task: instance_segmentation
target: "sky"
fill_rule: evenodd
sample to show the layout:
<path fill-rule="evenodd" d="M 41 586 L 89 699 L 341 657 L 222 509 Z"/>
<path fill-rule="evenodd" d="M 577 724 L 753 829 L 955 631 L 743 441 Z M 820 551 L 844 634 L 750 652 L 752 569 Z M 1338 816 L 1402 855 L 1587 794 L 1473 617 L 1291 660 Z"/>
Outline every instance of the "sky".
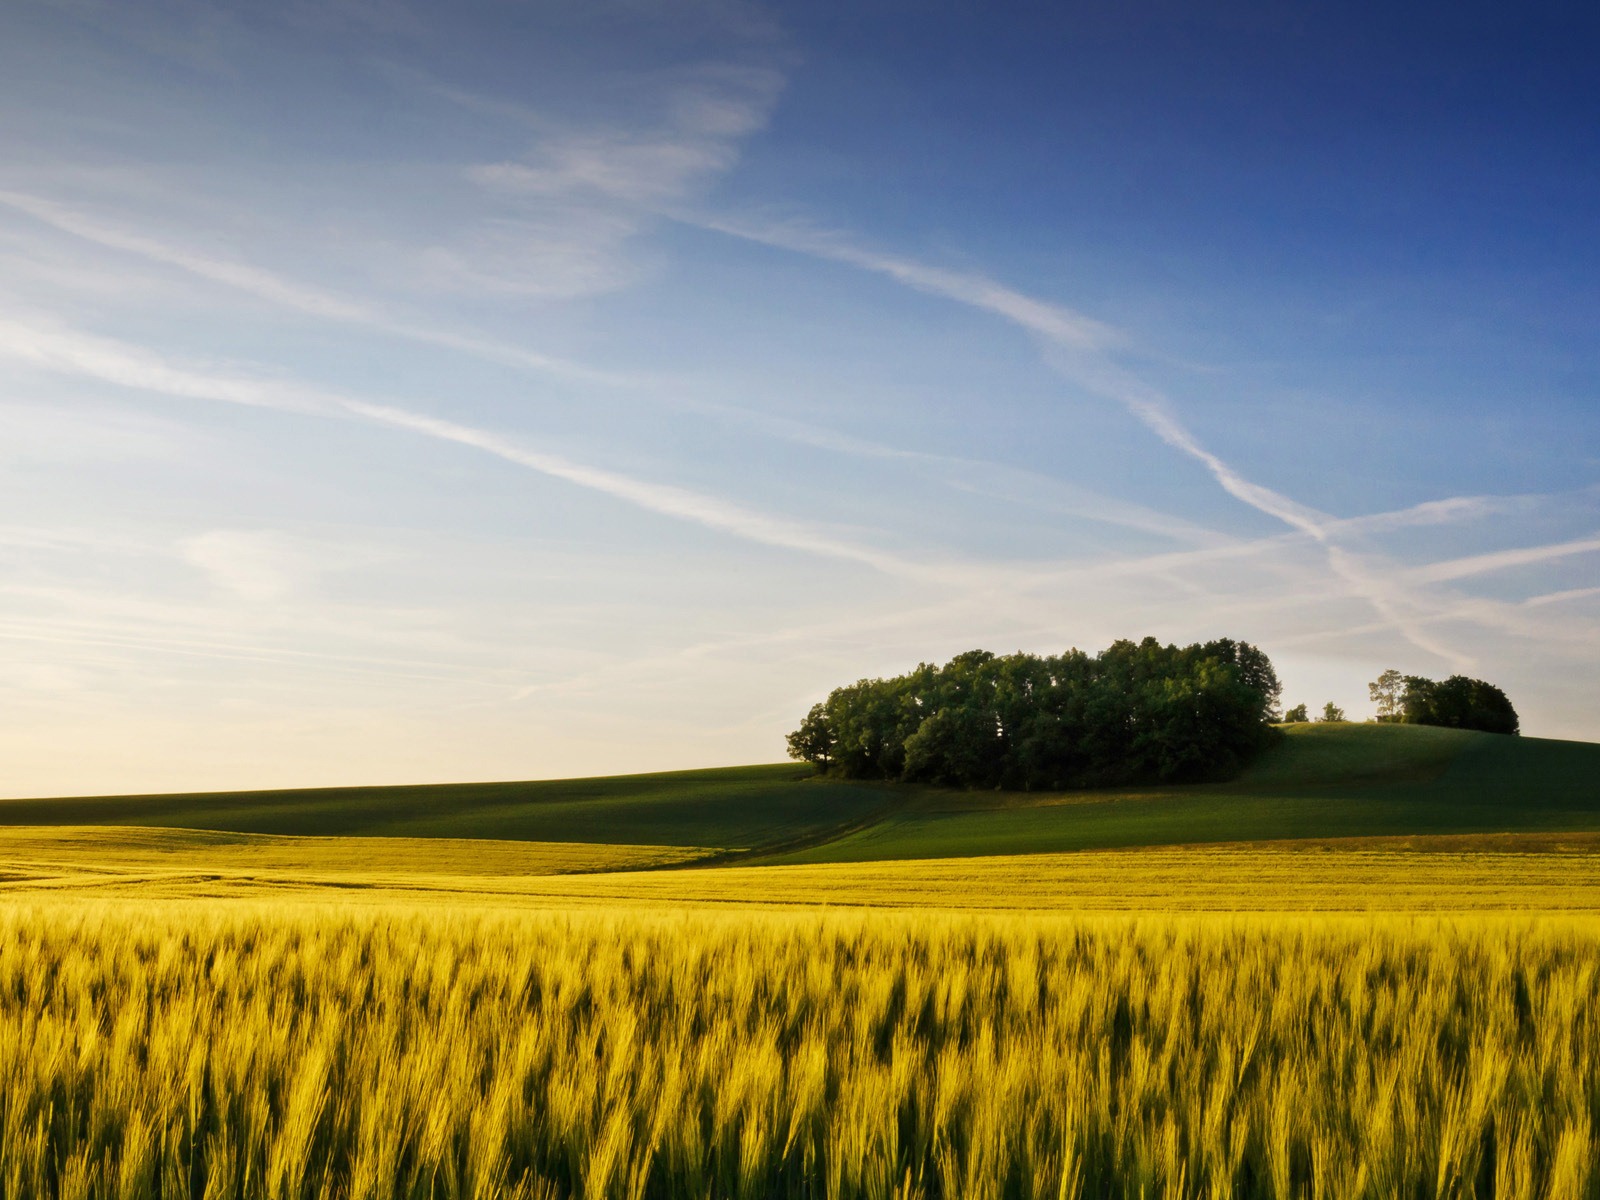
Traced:
<path fill-rule="evenodd" d="M 556 777 L 776 761 L 803 713 L 835 686 L 979 648 L 1055 653 L 1130 638 L 1249 640 L 1272 656 L 1290 703 L 1371 715 L 1366 685 L 1382 671 L 1482 677 L 1507 690 L 1529 735 L 1600 740 L 1600 75 L 1600 17 L 1591 5 L 814 2 L 409 0 L 11 0 L 0 8 L 0 794 L 13 796 Z"/>

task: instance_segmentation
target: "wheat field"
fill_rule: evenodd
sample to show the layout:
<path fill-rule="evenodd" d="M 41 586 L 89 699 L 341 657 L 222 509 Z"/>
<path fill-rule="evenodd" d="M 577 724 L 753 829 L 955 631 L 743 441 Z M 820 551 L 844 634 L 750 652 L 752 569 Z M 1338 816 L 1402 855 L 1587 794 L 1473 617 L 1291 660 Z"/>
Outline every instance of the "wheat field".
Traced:
<path fill-rule="evenodd" d="M 355 904 L 433 903 L 456 907 L 732 906 L 890 907 L 955 910 L 1209 912 L 1266 911 L 1391 912 L 1522 910 L 1600 913 L 1600 837 L 1590 834 L 1509 834 L 1158 847 L 946 859 L 760 866 L 695 866 L 716 851 L 704 848 L 423 838 L 281 836 L 142 828 L 0 828 L 0 898 L 88 896 L 196 900 L 285 898 Z"/>
<path fill-rule="evenodd" d="M 1589 916 L 1153 916 L 640 909 L 490 911 L 441 905 L 17 899 L 0 911 L 0 1192 L 6 1197 L 963 1197 L 1592 1197 L 1600 1096 L 1600 922 Z"/>

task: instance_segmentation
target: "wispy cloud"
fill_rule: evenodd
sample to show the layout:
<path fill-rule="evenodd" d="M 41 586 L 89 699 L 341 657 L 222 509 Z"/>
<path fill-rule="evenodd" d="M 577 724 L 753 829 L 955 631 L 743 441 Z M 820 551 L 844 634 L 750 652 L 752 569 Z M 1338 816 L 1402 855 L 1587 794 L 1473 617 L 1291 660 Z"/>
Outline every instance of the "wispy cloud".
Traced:
<path fill-rule="evenodd" d="M 792 223 L 765 225 L 701 214 L 678 214 L 683 222 L 757 243 L 858 267 L 893 279 L 915 290 L 937 295 L 999 317 L 1042 339 L 1050 349 L 1075 352 L 1072 358 L 1050 353 L 1048 361 L 1087 389 L 1116 401 L 1170 446 L 1204 464 L 1225 490 L 1241 501 L 1308 534 L 1319 537 L 1330 518 L 1246 479 L 1207 449 L 1171 413 L 1164 397 L 1109 359 L 1109 351 L 1127 339 L 1106 325 L 1071 309 L 1032 297 L 981 274 L 949 271 L 860 247 L 839 235 Z"/>
<path fill-rule="evenodd" d="M 514 438 L 446 419 L 307 386 L 291 380 L 193 362 L 175 362 L 131 345 L 47 325 L 0 318 L 0 352 L 51 370 L 175 396 L 232 403 L 326 417 L 353 418 L 468 447 L 648 510 L 758 543 L 860 564 L 893 576 L 968 588 L 990 586 L 1021 591 L 1073 579 L 1185 572 L 1205 563 L 1272 553 L 1281 538 L 1237 543 L 1131 505 L 1124 511 L 1090 497 L 1079 505 L 1082 514 L 1189 540 L 1195 551 L 1086 564 L 986 564 L 922 561 L 873 547 L 809 524 L 783 519 L 689 489 L 642 480 L 529 447 Z M 1429 633 L 1441 605 L 1394 581 L 1388 568 L 1358 557 L 1333 541 L 1335 537 L 1475 518 L 1524 503 L 1525 498 L 1461 497 L 1431 502 L 1402 511 L 1340 520 L 1310 509 L 1240 477 L 1163 412 L 1157 424 L 1165 440 L 1206 463 L 1232 494 L 1285 522 L 1293 534 L 1322 545 L 1332 571 L 1353 592 L 1374 604 L 1387 626 L 1399 629 L 1417 646 L 1463 668 L 1472 661 Z M 781 434 L 851 453 L 916 459 L 956 467 L 983 467 L 961 459 L 902 450 L 819 431 L 785 430 Z M 1474 561 L 1474 570 L 1505 559 L 1487 556 Z"/>
<path fill-rule="evenodd" d="M 546 119 L 526 150 L 516 158 L 475 165 L 467 172 L 476 182 L 525 197 L 612 201 L 643 214 L 684 199 L 733 166 L 739 155 L 739 142 L 763 127 L 786 81 L 782 73 L 771 67 L 724 62 L 702 62 L 643 81 L 653 107 L 645 122 L 627 127 L 604 125 L 585 127 Z"/>
<path fill-rule="evenodd" d="M 864 566 L 888 576 L 950 587 L 968 598 L 987 595 L 997 605 L 1072 580 L 1158 575 L 1191 569 L 1204 563 L 1260 554 L 1265 547 L 1252 543 L 1213 545 L 1193 551 L 1081 564 L 985 563 L 914 558 L 844 537 L 825 528 L 768 514 L 712 495 L 628 475 L 532 447 L 516 438 L 449 419 L 274 377 L 244 374 L 237 367 L 176 361 L 125 343 L 34 321 L 0 318 L 0 354 L 55 372 L 178 398 L 242 405 L 304 416 L 361 421 L 464 447 L 623 502 L 645 511 L 714 530 L 749 542 Z M 220 563 L 239 584 L 237 554 Z M 206 554 L 205 559 L 216 568 L 217 554 Z"/>
<path fill-rule="evenodd" d="M 1600 645 L 1596 642 L 1592 622 L 1579 620 L 1552 620 L 1546 615 L 1534 620 L 1534 613 L 1564 601 L 1581 599 L 1590 594 L 1600 595 L 1600 589 L 1575 589 L 1518 602 L 1507 602 L 1478 597 L 1446 593 L 1439 595 L 1433 608 L 1415 619 L 1422 625 L 1467 625 L 1520 639 L 1524 646 L 1560 653 L 1576 661 L 1600 661 Z M 1343 640 L 1392 630 L 1392 625 L 1385 621 L 1297 631 L 1278 639 L 1280 645 L 1294 645 Z"/>
<path fill-rule="evenodd" d="M 671 485 L 649 482 L 524 447 L 497 434 L 437 417 L 347 398 L 340 403 L 345 411 L 373 422 L 407 430 L 440 440 L 474 448 L 539 473 L 613 497 L 655 514 L 672 517 L 761 544 L 862 564 L 889 575 L 928 580 L 943 573 L 938 569 L 907 558 L 839 538 L 805 524 L 771 516 L 718 498 Z"/>
<path fill-rule="evenodd" d="M 195 275 L 311 316 L 339 321 L 369 323 L 376 315 L 362 304 L 289 281 L 272 272 L 237 261 L 204 254 L 116 226 L 74 208 L 31 193 L 0 188 L 0 204 L 58 230 L 111 249 L 183 269 Z"/>
<path fill-rule="evenodd" d="M 13 190 L 0 190 L 0 204 L 90 243 L 174 268 L 306 316 L 354 325 L 539 373 L 637 390 L 650 384 L 674 406 L 737 422 L 772 437 L 852 456 L 912 461 L 945 470 L 947 483 L 1072 515 L 1197 544 L 1216 543 L 1220 536 L 1190 522 L 1138 505 L 1093 494 L 1042 475 L 980 460 L 909 450 L 846 435 L 807 423 L 682 397 L 681 386 L 546 355 L 516 345 L 398 317 L 380 307 L 306 285 L 245 262 L 208 253 L 128 229 L 45 197 Z M 989 483 L 972 485 L 973 476 L 983 476 Z"/>
<path fill-rule="evenodd" d="M 73 331 L 64 327 L 0 316 L 0 354 L 48 371 L 176 397 L 327 416 L 339 407 L 333 397 L 280 380 L 226 374 L 214 369 L 174 364 L 161 356 L 134 345 Z"/>
<path fill-rule="evenodd" d="M 1600 597 L 1600 587 L 1583 587 L 1585 588 L 1568 589 L 1527 598 L 1523 603 L 1526 607 L 1539 607 Z"/>
<path fill-rule="evenodd" d="M 1119 335 L 1105 324 L 1064 307 L 1039 300 L 981 274 L 950 271 L 864 248 L 841 235 L 796 222 L 767 224 L 747 222 L 721 216 L 676 211 L 671 214 L 680 222 L 726 235 L 863 269 L 892 279 L 915 290 L 956 301 L 992 313 L 1050 341 L 1081 350 L 1102 350 L 1120 340 Z"/>
<path fill-rule="evenodd" d="M 814 423 L 724 405 L 702 404 L 696 410 L 727 420 L 784 441 L 857 458 L 905 463 L 928 468 L 947 486 L 1048 511 L 1149 534 L 1196 546 L 1221 544 L 1233 540 L 1202 525 L 1139 504 L 1114 498 L 1045 474 L 990 460 L 911 449 L 849 434 Z"/>
<path fill-rule="evenodd" d="M 1506 496 L 1480 495 L 1451 497 L 1428 501 L 1402 509 L 1347 518 L 1333 518 L 1322 527 L 1329 535 L 1378 534 L 1409 528 L 1454 524 L 1493 516 L 1526 511 L 1548 497 L 1541 495 L 1523 494 Z"/>
<path fill-rule="evenodd" d="M 57 230 L 102 247 L 171 267 L 308 317 L 359 326 L 412 341 L 458 351 L 500 363 L 583 382 L 620 385 L 638 384 L 638 378 L 545 354 L 520 346 L 440 327 L 387 312 L 381 306 L 312 287 L 241 260 L 199 250 L 133 230 L 53 199 L 15 190 L 0 190 L 0 206 L 22 213 Z"/>
<path fill-rule="evenodd" d="M 1600 552 L 1600 536 L 1538 546 L 1506 550 L 1454 559 L 1415 569 L 1409 572 L 1409 578 L 1420 583 L 1433 583 L 1449 581 L 1526 566 L 1531 566 L 1579 555 Z"/>
<path fill-rule="evenodd" d="M 1336 519 L 1251 480 L 1203 445 L 1175 416 L 1166 397 L 1111 359 L 1111 351 L 1127 340 L 1103 324 L 1073 310 L 1033 297 L 981 275 L 946 271 L 911 260 L 864 249 L 837 234 L 820 232 L 795 223 L 761 225 L 715 216 L 682 213 L 680 220 L 734 237 L 856 267 L 889 277 L 915 290 L 937 295 L 1002 318 L 1042 340 L 1048 363 L 1084 389 L 1115 401 L 1171 448 L 1202 464 L 1227 494 L 1322 544 L 1330 569 L 1417 647 L 1454 664 L 1467 665 L 1472 659 L 1430 634 L 1416 617 L 1421 606 L 1403 583 L 1372 567 L 1331 540 Z"/>
<path fill-rule="evenodd" d="M 378 305 L 314 287 L 250 263 L 136 231 L 71 205 L 29 192 L 0 189 L 0 205 L 91 244 L 161 264 L 310 318 L 348 324 L 541 374 L 637 391 L 649 387 L 675 407 L 733 421 L 782 440 L 854 456 L 910 461 L 943 470 L 948 484 L 1096 521 L 1197 544 L 1215 544 L 1220 535 L 1187 521 L 1139 505 L 1100 496 L 1018 468 L 973 459 L 908 450 L 839 433 L 807 423 L 685 398 L 681 385 L 544 354 L 525 347 L 400 316 Z M 996 303 L 995 312 L 1026 322 L 1044 336 L 1062 335 L 1071 328 L 1088 338 L 1108 331 L 1083 317 L 1070 322 L 1028 298 L 992 283 L 933 271 L 897 261 L 858 254 L 840 259 L 862 265 L 872 262 L 903 282 L 916 281 L 937 294 L 966 294 L 975 286 Z M 640 173 L 648 164 L 639 161 L 601 162 L 611 150 L 597 143 L 566 155 L 566 170 L 538 180 L 540 187 L 567 192 L 590 185 L 642 204 L 657 190 L 680 192 L 694 157 L 662 156 L 684 168 L 684 175 L 661 170 L 647 184 Z M 712 131 L 740 132 L 755 121 L 750 109 L 700 94 L 701 124 Z M 535 122 L 535 114 L 453 90 L 444 93 L 456 104 L 489 106 L 489 111 Z M 528 231 L 519 229 L 505 234 L 525 244 Z M 530 178 L 511 171 L 502 182 Z"/>
<path fill-rule="evenodd" d="M 470 286 L 543 296 L 604 291 L 632 280 L 634 272 L 625 248 L 667 209 L 697 198 L 738 162 L 743 142 L 764 125 L 786 80 L 782 72 L 767 64 L 709 60 L 635 80 L 636 101 L 628 124 L 591 120 L 524 122 L 526 145 L 513 156 L 468 165 L 463 174 L 495 206 L 498 215 L 451 243 L 432 248 L 429 256 L 447 275 L 452 272 Z M 458 103 L 473 104 L 458 88 L 440 93 Z"/>
<path fill-rule="evenodd" d="M 376 305 L 319 289 L 253 265 L 134 231 L 70 205 L 30 193 L 0 189 L 0 204 L 89 243 L 170 267 L 308 317 L 353 325 L 537 373 L 640 391 L 647 388 L 671 406 L 738 423 L 769 436 L 846 455 L 914 462 L 940 471 L 945 484 L 1197 545 L 1222 541 L 1213 531 L 1142 506 L 1097 495 L 1050 478 L 996 463 L 904 449 L 845 435 L 812 424 L 700 401 L 685 395 L 683 385 L 549 356 L 511 344 L 397 316 Z M 96 351 L 124 361 L 101 363 L 127 377 L 159 368 L 147 360 L 137 363 L 126 359 L 126 349 L 102 345 Z M 230 382 L 235 395 L 259 394 L 259 381 L 240 390 L 235 379 Z M 44 355 L 60 352 L 47 337 L 36 348 Z M 271 405 L 286 399 L 280 396 L 259 401 Z M 148 382 L 160 390 L 160 379 L 147 375 Z M 739 120 L 730 116 L 722 119 L 735 128 Z M 80 342 L 73 353 L 84 353 Z"/>
<path fill-rule="evenodd" d="M 932 566 L 833 535 L 808 524 L 771 516 L 722 499 L 675 486 L 646 481 L 528 447 L 496 433 L 445 419 L 276 378 L 253 377 L 170 360 L 133 345 L 68 330 L 0 318 L 0 354 L 49 370 L 175 397 L 248 406 L 311 416 L 352 418 L 471 448 L 537 472 L 618 499 L 639 508 L 769 546 L 858 563 L 890 575 L 921 579 L 950 575 L 956 569 Z"/>
<path fill-rule="evenodd" d="M 1086 389 L 1117 401 L 1169 446 L 1202 464 L 1229 495 L 1327 546 L 1329 567 L 1423 648 L 1453 662 L 1465 658 L 1422 631 L 1414 617 L 1415 601 L 1395 579 L 1376 571 L 1330 541 L 1335 537 L 1408 525 L 1457 521 L 1503 510 L 1514 498 L 1461 497 L 1429 502 L 1404 512 L 1338 519 L 1249 480 L 1199 442 L 1173 415 L 1165 398 L 1109 359 L 1109 350 L 1127 340 L 1116 331 L 1080 313 L 1023 294 L 979 274 L 952 272 L 861 248 L 841 237 L 793 223 L 767 226 L 694 216 L 694 224 L 741 238 L 854 266 L 1001 317 L 1043 340 L 1051 363 Z M 198 250 L 129 229 L 43 196 L 0 189 L 0 204 L 75 237 L 180 270 L 316 319 L 347 323 L 537 372 L 593 383 L 637 387 L 643 379 L 387 313 L 379 306 L 309 286 L 246 262 Z M 758 123 L 761 97 L 781 85 L 777 77 L 756 73 L 744 79 L 760 103 L 720 96 L 702 81 L 686 90 L 691 136 L 681 145 L 613 137 L 558 138 L 544 167 L 485 168 L 497 183 L 526 191 L 576 195 L 590 190 L 647 210 L 664 199 L 677 199 L 700 171 L 726 168 L 717 138 L 746 132 Z M 24 356 L 57 369 L 77 369 L 174 395 L 193 395 L 194 371 L 172 373 L 160 359 L 108 342 L 77 338 L 67 344 L 46 334 L 32 337 Z M 908 459 L 964 470 L 990 470 L 994 464 L 898 449 L 790 421 L 689 402 L 688 407 L 737 417 L 780 437 L 850 454 Z M 1178 519 L 1101 497 L 1081 497 L 1066 504 L 1073 514 L 1188 541 L 1216 543 L 1217 536 Z M 211 374 L 200 385 L 207 397 L 285 409 L 306 406 L 306 388 Z M 1543 559 L 1546 548 L 1486 555 L 1408 573 L 1410 583 L 1437 582 Z M 663 511 L 716 523 L 726 516 L 679 496 L 651 496 Z M 762 534 L 802 550 L 811 540 L 788 528 L 768 528 Z"/>

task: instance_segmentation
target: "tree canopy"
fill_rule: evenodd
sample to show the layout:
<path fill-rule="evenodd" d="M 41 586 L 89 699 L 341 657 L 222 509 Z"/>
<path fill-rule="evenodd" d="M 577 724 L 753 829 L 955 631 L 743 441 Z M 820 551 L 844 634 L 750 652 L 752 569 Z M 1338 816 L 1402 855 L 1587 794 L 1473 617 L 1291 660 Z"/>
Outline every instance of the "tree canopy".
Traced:
<path fill-rule="evenodd" d="M 924 663 L 907 674 L 887 679 L 864 679 L 834 691 L 814 707 L 788 739 L 790 755 L 844 778 L 906 780 L 965 787 L 1062 788 L 1144 782 L 1182 782 L 1229 778 L 1270 739 L 1280 688 L 1269 658 L 1253 645 L 1226 639 L 1179 648 L 1147 637 L 1138 643 L 1122 639 L 1095 656 L 1075 649 L 1054 657 L 969 650 L 942 666 Z"/>
<path fill-rule="evenodd" d="M 1439 682 L 1420 676 L 1408 676 L 1390 668 L 1369 685 L 1369 693 L 1378 705 L 1377 721 L 1439 726 L 1514 735 L 1519 733 L 1519 719 L 1509 699 L 1501 689 L 1484 681 L 1457 674 Z"/>
<path fill-rule="evenodd" d="M 1405 723 L 1439 726 L 1513 735 L 1519 734 L 1519 719 L 1509 699 L 1501 689 L 1484 681 L 1455 674 L 1440 682 L 1417 676 L 1405 676 L 1404 691 L 1399 700 L 1399 720 Z"/>
<path fill-rule="evenodd" d="M 1399 671 L 1391 668 L 1385 671 L 1374 681 L 1368 685 L 1369 697 L 1376 705 L 1377 710 L 1376 721 L 1384 723 L 1400 722 L 1401 718 L 1401 702 L 1405 687 L 1405 679 Z"/>

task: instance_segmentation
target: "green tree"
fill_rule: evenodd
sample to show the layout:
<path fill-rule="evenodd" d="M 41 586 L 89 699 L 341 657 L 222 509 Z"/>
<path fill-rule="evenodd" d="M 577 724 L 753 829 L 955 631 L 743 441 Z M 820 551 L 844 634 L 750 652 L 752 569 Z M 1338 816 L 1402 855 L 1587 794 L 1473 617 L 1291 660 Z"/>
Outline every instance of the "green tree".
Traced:
<path fill-rule="evenodd" d="M 1345 712 L 1329 700 L 1325 705 L 1319 720 L 1325 723 L 1343 722 L 1345 718 Z"/>
<path fill-rule="evenodd" d="M 824 705 L 820 703 L 813 706 L 797 730 L 786 736 L 790 757 L 811 763 L 825 773 L 831 764 L 835 742 L 835 737 Z"/>
<path fill-rule="evenodd" d="M 865 679 L 833 691 L 789 737 L 790 754 L 843 777 L 914 780 L 963 787 L 1056 788 L 1117 784 L 1136 781 L 1177 782 L 1229 778 L 1269 740 L 1280 688 L 1269 659 L 1256 647 L 1226 639 L 1179 648 L 1149 639 L 1118 642 L 1092 657 L 1076 649 L 1055 657 L 970 651 L 939 667 L 924 663 L 905 675 L 889 679 Z"/>
<path fill-rule="evenodd" d="M 1303 723 L 1309 721 L 1309 717 L 1307 705 L 1299 704 L 1285 712 L 1283 717 L 1284 723 Z"/>
<path fill-rule="evenodd" d="M 1397 670 L 1391 668 L 1383 672 L 1376 680 L 1369 684 L 1369 697 L 1377 705 L 1377 720 L 1381 722 L 1397 722 L 1401 720 L 1401 704 L 1406 685 L 1405 677 Z"/>
<path fill-rule="evenodd" d="M 904 777 L 909 780 L 957 786 L 991 786 L 998 775 L 1003 748 L 993 716 L 978 704 L 941 708 L 922 723 L 906 742 Z"/>
<path fill-rule="evenodd" d="M 1407 676 L 1401 702 L 1401 719 L 1408 723 L 1456 728 L 1511 735 L 1519 734 L 1519 719 L 1510 700 L 1501 689 L 1484 681 L 1456 674 L 1440 682 L 1414 676 Z"/>

